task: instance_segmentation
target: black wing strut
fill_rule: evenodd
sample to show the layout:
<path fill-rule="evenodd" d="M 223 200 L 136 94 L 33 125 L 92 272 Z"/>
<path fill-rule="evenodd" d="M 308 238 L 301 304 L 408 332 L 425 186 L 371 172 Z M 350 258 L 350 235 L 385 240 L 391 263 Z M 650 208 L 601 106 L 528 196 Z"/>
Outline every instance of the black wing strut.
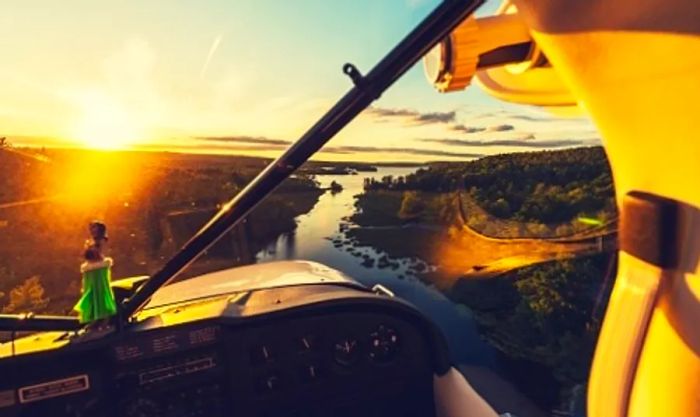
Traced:
<path fill-rule="evenodd" d="M 156 291 L 175 277 L 238 222 L 295 170 L 376 99 L 436 44 L 446 36 L 481 4 L 484 0 L 444 0 L 441 4 L 428 16 L 370 71 L 365 77 L 351 64 L 345 64 L 342 71 L 353 80 L 354 87 L 348 92 L 313 126 L 303 136 L 267 167 L 243 190 L 229 202 L 158 271 L 124 304 L 123 315 L 127 318 L 144 306 Z"/>
<path fill-rule="evenodd" d="M 155 292 L 174 278 L 237 223 L 283 181 L 385 91 L 435 45 L 444 38 L 460 23 L 480 6 L 485 0 L 443 0 L 441 4 L 381 60 L 370 72 L 363 76 L 353 64 L 344 64 L 343 72 L 350 77 L 354 85 L 325 115 L 279 157 L 268 166 L 238 194 L 231 200 L 168 261 L 137 290 L 132 297 L 125 301 L 121 310 L 121 317 L 128 319 L 146 304 Z M 78 319 L 66 318 L 47 318 L 36 328 L 43 328 L 52 322 L 59 329 L 75 329 Z M 0 323 L 0 330 L 27 329 L 30 323 L 26 320 L 16 326 L 11 325 L 9 316 L 5 316 Z"/>

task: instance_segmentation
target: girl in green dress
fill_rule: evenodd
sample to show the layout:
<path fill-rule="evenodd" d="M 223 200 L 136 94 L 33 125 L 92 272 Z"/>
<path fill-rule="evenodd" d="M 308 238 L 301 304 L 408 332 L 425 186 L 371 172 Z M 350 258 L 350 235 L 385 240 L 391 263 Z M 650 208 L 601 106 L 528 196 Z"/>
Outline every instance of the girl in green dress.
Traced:
<path fill-rule="evenodd" d="M 95 223 L 91 223 L 90 228 L 94 243 L 88 246 L 84 253 L 85 262 L 80 267 L 82 278 L 82 296 L 73 309 L 79 313 L 80 323 L 85 324 L 95 324 L 98 328 L 108 325 L 109 318 L 117 313 L 117 307 L 113 292 L 110 286 L 112 259 L 103 255 L 103 248 L 106 241 L 106 229 L 101 223 L 102 233 L 93 233 Z"/>

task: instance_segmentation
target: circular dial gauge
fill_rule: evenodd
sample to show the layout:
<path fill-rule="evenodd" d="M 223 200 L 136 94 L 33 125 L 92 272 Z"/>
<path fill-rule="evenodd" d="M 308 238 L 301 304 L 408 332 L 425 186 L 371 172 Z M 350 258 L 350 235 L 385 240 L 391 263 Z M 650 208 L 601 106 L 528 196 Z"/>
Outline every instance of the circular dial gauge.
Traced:
<path fill-rule="evenodd" d="M 345 366 L 349 366 L 355 363 L 359 357 L 359 344 L 356 339 L 348 338 L 337 341 L 333 346 L 333 359 L 339 364 Z"/>
<path fill-rule="evenodd" d="M 399 349 L 400 342 L 397 332 L 393 328 L 383 325 L 379 325 L 377 329 L 373 332 L 370 335 L 369 358 L 376 362 L 386 363 L 394 359 Z"/>

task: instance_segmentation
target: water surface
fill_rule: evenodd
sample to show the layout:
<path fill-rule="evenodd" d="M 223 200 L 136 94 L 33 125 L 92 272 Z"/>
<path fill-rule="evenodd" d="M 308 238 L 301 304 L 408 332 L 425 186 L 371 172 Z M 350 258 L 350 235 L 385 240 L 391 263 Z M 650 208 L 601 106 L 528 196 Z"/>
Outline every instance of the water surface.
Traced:
<path fill-rule="evenodd" d="M 348 218 L 354 213 L 355 196 L 362 192 L 364 179 L 373 177 L 378 179 L 386 175 L 401 176 L 413 172 L 415 168 L 379 168 L 378 172 L 362 172 L 357 175 L 322 175 L 316 177 L 323 187 L 329 187 L 333 180 L 343 185 L 343 191 L 334 194 L 329 191 L 323 194 L 310 212 L 297 218 L 296 231 L 283 235 L 256 256 L 258 262 L 295 259 L 316 261 L 337 269 L 369 287 L 380 284 L 388 288 L 398 296 L 413 304 L 436 323 L 447 337 L 454 363 L 466 364 L 493 365 L 495 361 L 493 351 L 479 336 L 469 310 L 465 307 L 453 303 L 437 290 L 417 279 L 412 273 L 408 266 L 416 260 L 399 259 L 399 267 L 395 269 L 362 265 L 363 258 L 350 254 L 345 246 L 338 247 L 333 241 L 346 240 L 343 229 L 353 225 Z M 354 248 L 359 252 L 377 259 L 384 254 L 373 248 Z"/>

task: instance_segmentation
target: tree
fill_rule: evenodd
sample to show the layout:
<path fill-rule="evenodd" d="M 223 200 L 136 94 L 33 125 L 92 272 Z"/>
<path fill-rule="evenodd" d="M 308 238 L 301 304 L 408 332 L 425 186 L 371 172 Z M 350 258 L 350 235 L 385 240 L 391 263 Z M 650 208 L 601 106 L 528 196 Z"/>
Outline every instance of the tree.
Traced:
<path fill-rule="evenodd" d="M 3 313 L 38 312 L 46 308 L 50 300 L 44 297 L 45 290 L 41 283 L 39 276 L 32 276 L 10 291 L 9 302 L 3 309 Z"/>
<path fill-rule="evenodd" d="M 507 218 L 511 214 L 511 210 L 508 201 L 503 198 L 499 198 L 490 206 L 491 210 L 495 215 L 503 218 Z"/>
<path fill-rule="evenodd" d="M 332 181 L 330 185 L 330 189 L 333 194 L 340 192 L 344 189 L 343 188 L 341 184 L 335 181 Z"/>
<path fill-rule="evenodd" d="M 426 208 L 425 204 L 420 197 L 417 192 L 413 191 L 404 192 L 401 207 L 398 214 L 399 218 L 404 219 L 414 219 L 420 216 Z"/>

